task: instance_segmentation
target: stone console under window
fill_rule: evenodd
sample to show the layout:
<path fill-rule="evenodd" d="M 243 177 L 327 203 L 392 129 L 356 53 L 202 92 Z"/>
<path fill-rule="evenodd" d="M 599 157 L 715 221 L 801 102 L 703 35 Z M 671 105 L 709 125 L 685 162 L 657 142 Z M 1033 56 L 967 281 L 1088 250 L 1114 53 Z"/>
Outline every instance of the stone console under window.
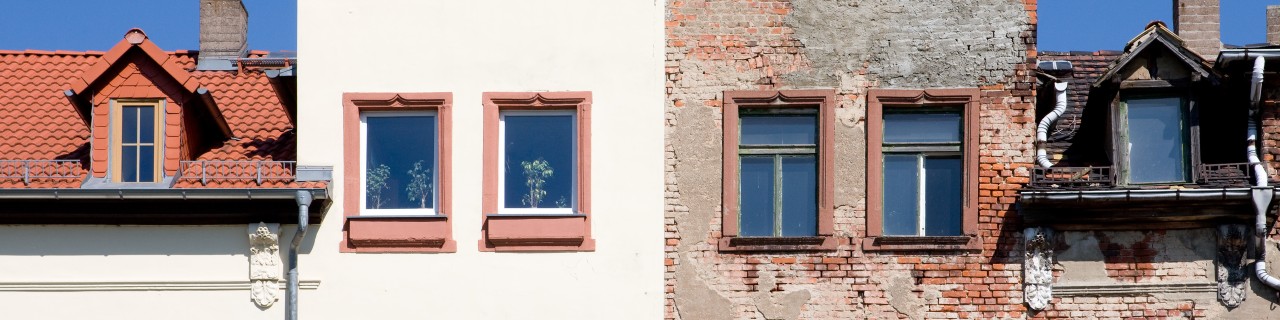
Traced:
<path fill-rule="evenodd" d="M 718 244 L 721 251 L 789 251 L 834 250 L 837 242 L 834 236 L 833 172 L 834 110 L 834 90 L 783 90 L 779 91 L 728 91 L 724 92 L 723 157 L 723 196 L 722 237 Z"/>
<path fill-rule="evenodd" d="M 978 194 L 978 117 L 979 89 L 968 89 L 931 89 L 925 90 L 871 89 L 868 96 L 867 125 L 867 208 L 867 236 L 863 243 L 863 250 L 980 250 L 980 243 L 977 238 Z"/>
<path fill-rule="evenodd" d="M 451 93 L 345 93 L 344 97 L 344 160 L 345 164 L 344 237 L 340 250 L 344 252 L 456 252 L 456 245 L 451 230 L 451 97 Z"/>

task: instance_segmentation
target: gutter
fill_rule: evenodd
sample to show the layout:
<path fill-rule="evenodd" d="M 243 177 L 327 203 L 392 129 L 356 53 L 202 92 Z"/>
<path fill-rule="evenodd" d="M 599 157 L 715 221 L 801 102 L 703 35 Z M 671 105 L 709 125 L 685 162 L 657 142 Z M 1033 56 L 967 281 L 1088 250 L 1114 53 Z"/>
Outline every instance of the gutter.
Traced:
<path fill-rule="evenodd" d="M 305 188 L 301 189 L 287 188 L 210 188 L 170 189 L 70 189 L 0 189 L 0 200 L 37 199 L 99 200 L 104 199 L 119 199 L 123 200 L 146 199 L 170 199 L 175 200 L 198 199 L 296 199 L 298 192 L 305 192 L 320 200 L 329 199 L 328 190 L 321 188 Z"/>

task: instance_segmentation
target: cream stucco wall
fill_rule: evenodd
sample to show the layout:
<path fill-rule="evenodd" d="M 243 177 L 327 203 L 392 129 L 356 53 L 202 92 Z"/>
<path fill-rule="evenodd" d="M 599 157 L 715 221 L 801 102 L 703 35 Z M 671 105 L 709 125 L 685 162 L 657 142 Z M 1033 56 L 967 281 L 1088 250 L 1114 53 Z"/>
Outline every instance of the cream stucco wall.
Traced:
<path fill-rule="evenodd" d="M 312 227 L 301 256 L 301 318 L 311 319 L 657 319 L 663 316 L 663 23 L 661 2 L 568 0 L 544 1 L 367 1 L 299 0 L 299 162 L 303 165 L 334 166 L 333 204 L 322 224 Z M 268 309 L 256 308 L 247 292 L 249 246 L 245 225 L 221 226 L 0 226 L 0 303 L 6 319 L 284 319 L 284 298 Z M 459 247 L 456 253 L 424 254 L 376 254 L 338 253 L 343 215 L 341 94 L 345 92 L 453 92 L 454 102 L 453 235 Z M 481 93 L 488 91 L 591 91 L 593 96 L 592 191 L 594 252 L 528 253 L 479 252 L 481 213 Z M 285 224 L 280 238 L 283 256 L 295 226 Z"/>
<path fill-rule="evenodd" d="M 453 231 L 459 252 L 442 254 L 365 254 L 337 253 L 341 232 L 342 202 L 336 201 L 318 235 L 314 249 L 303 260 L 303 279 L 314 277 L 324 281 L 317 293 L 303 295 L 303 313 L 336 318 L 364 318 L 422 316 L 444 319 L 656 319 L 662 317 L 663 281 L 662 67 L 663 51 L 662 3 L 651 1 L 299 1 L 300 123 L 299 161 L 309 165 L 332 165 L 341 174 L 341 93 L 346 92 L 453 92 L 453 131 Z M 494 253 L 477 251 L 481 225 L 481 93 L 489 91 L 592 91 L 592 190 L 594 253 Z M 348 190 L 334 190 L 338 200 Z"/>

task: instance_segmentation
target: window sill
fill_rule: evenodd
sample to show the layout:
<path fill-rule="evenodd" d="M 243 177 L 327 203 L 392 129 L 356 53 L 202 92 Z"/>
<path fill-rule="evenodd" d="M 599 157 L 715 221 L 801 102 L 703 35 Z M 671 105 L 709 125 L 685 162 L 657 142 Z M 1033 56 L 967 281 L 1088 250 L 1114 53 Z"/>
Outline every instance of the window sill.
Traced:
<path fill-rule="evenodd" d="M 863 241 L 863 251 L 968 251 L 981 250 L 981 243 L 977 236 L 879 236 L 877 237 L 866 237 Z"/>
<path fill-rule="evenodd" d="M 743 252 L 760 251 L 827 251 L 836 249 L 836 239 L 832 236 L 816 236 L 812 237 L 727 237 L 720 239 L 719 244 L 720 251 L 739 251 Z"/>
<path fill-rule="evenodd" d="M 483 238 L 479 242 L 479 250 L 489 252 L 550 251 L 594 251 L 595 241 L 590 238 L 589 227 L 586 215 L 578 214 L 489 214 L 484 217 Z"/>
<path fill-rule="evenodd" d="M 426 215 L 424 216 L 352 216 L 346 218 L 345 233 L 341 252 L 370 253 L 449 253 L 456 252 L 456 243 L 452 238 L 447 215 Z"/>

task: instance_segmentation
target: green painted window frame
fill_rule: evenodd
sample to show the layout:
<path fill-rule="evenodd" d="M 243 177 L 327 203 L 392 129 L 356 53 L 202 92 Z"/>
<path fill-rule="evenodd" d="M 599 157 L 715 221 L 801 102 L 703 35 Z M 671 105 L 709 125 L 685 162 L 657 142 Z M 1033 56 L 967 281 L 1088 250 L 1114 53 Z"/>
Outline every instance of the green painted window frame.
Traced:
<path fill-rule="evenodd" d="M 1183 141 L 1181 150 L 1183 158 L 1183 181 L 1131 182 L 1131 172 L 1132 166 L 1130 162 L 1132 157 L 1131 148 L 1126 149 L 1123 158 L 1123 163 L 1118 171 L 1118 180 L 1127 185 L 1171 185 L 1190 184 L 1194 183 L 1192 170 L 1195 166 L 1191 148 L 1193 138 L 1191 134 L 1191 119 L 1190 100 L 1187 96 L 1179 94 L 1155 93 L 1131 93 L 1120 95 L 1118 105 L 1119 132 L 1122 134 L 1120 146 L 1128 146 L 1130 142 L 1129 109 L 1129 100 L 1169 98 L 1179 98 L 1179 126 Z"/>

